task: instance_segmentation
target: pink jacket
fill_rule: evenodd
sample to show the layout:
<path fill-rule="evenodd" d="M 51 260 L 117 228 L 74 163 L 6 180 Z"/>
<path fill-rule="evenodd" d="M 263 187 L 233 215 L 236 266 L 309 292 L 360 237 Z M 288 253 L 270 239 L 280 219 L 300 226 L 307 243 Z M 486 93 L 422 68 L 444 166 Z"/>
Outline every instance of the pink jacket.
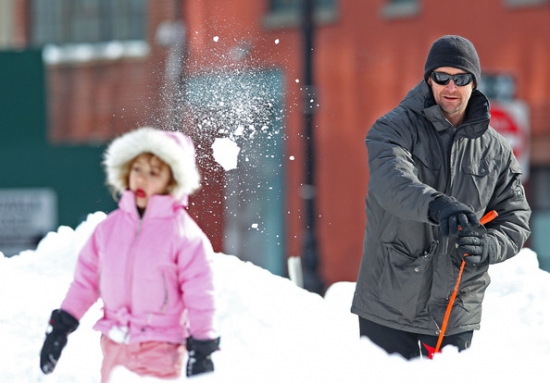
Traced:
<path fill-rule="evenodd" d="M 98 298 L 102 299 L 104 306 L 104 317 L 93 327 L 108 336 L 113 327 L 128 328 L 126 342 L 133 343 L 147 341 L 162 341 L 182 343 L 189 334 L 197 339 L 211 339 L 217 336 L 213 323 L 215 309 L 213 279 L 209 256 L 213 251 L 209 240 L 188 214 L 183 203 L 170 196 L 152 196 L 142 219 L 138 215 L 133 192 L 125 191 L 119 203 L 119 208 L 111 213 L 97 227 L 79 255 L 73 281 L 61 307 L 79 320 Z"/>

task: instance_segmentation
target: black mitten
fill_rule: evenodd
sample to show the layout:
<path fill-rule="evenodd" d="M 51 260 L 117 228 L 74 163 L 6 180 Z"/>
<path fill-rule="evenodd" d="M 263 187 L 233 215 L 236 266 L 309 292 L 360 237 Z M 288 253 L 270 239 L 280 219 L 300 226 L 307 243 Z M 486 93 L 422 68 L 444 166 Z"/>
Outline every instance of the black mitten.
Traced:
<path fill-rule="evenodd" d="M 199 340 L 189 337 L 186 346 L 189 353 L 189 358 L 187 364 L 187 368 L 186 373 L 188 377 L 191 376 L 214 371 L 214 366 L 211 358 L 211 354 L 218 349 L 220 341 L 219 337 L 212 340 Z"/>
<path fill-rule="evenodd" d="M 434 222 L 439 224 L 443 236 L 456 235 L 460 227 L 465 230 L 472 226 L 479 226 L 480 223 L 472 209 L 468 206 L 460 202 L 453 197 L 442 195 L 432 201 L 429 205 L 429 209 L 428 214 L 430 219 Z"/>
<path fill-rule="evenodd" d="M 40 357 L 40 367 L 44 374 L 48 374 L 53 372 L 60 357 L 61 353 L 67 342 L 68 335 L 77 329 L 79 321 L 70 314 L 65 311 L 60 309 L 57 309 L 52 312 L 49 322 L 49 326 L 46 334 L 46 338 L 42 347 Z"/>
<path fill-rule="evenodd" d="M 467 264 L 475 266 L 485 263 L 488 260 L 490 249 L 492 242 L 489 237 L 485 228 L 481 225 L 464 230 L 459 230 L 456 242 L 457 250 L 464 258 Z"/>

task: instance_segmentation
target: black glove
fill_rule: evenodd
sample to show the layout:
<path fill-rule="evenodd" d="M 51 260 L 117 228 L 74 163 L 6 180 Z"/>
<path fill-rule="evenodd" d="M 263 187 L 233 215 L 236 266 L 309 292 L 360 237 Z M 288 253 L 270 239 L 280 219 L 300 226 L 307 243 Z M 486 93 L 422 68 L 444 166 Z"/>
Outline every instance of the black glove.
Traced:
<path fill-rule="evenodd" d="M 49 326 L 46 334 L 46 338 L 42 347 L 40 357 L 40 367 L 44 374 L 48 374 L 54 371 L 63 349 L 67 343 L 67 336 L 78 328 L 79 322 L 72 315 L 61 309 L 57 309 L 52 312 L 49 322 Z"/>
<path fill-rule="evenodd" d="M 186 346 L 189 353 L 189 358 L 187 364 L 187 368 L 186 373 L 188 377 L 191 376 L 214 371 L 214 366 L 211 358 L 211 354 L 218 349 L 220 341 L 219 337 L 212 340 L 199 340 L 189 337 Z"/>
<path fill-rule="evenodd" d="M 455 235 L 458 233 L 460 227 L 465 230 L 473 226 L 479 226 L 480 223 L 472 209 L 454 198 L 446 195 L 442 195 L 433 200 L 429 205 L 428 215 L 431 220 L 440 225 L 441 232 L 444 236 Z"/>
<path fill-rule="evenodd" d="M 491 243 L 486 230 L 482 225 L 471 227 L 465 230 L 459 230 L 456 242 L 457 250 L 463 257 L 466 263 L 470 265 L 475 266 L 485 263 L 488 260 Z"/>

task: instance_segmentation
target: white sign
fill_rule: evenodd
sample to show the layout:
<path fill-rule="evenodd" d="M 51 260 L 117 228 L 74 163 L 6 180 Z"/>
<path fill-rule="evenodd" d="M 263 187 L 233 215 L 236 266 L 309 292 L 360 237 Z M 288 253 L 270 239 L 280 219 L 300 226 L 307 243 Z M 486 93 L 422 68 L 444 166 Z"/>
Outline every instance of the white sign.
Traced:
<path fill-rule="evenodd" d="M 527 180 L 529 172 L 529 141 L 530 135 L 528 109 L 526 104 L 521 101 L 515 100 L 506 102 L 491 102 L 491 126 L 508 140 L 511 145 L 515 155 L 519 162 L 523 172 L 522 177 L 523 183 Z"/>
<path fill-rule="evenodd" d="M 24 250 L 33 250 L 44 235 L 50 231 L 55 230 L 57 223 L 57 198 L 55 192 L 50 189 L 37 188 L 35 189 L 0 189 L 0 251 L 6 256 L 10 256 L 18 254 Z"/>

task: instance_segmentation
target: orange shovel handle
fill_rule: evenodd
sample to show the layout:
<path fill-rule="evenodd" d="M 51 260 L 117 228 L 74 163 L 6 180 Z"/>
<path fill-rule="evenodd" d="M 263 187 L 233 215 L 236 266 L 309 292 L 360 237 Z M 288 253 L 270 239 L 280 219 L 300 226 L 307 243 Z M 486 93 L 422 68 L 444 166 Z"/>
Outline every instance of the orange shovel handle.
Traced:
<path fill-rule="evenodd" d="M 466 261 L 462 260 L 455 286 L 448 303 L 442 324 L 441 329 L 435 349 L 427 355 L 431 359 L 435 353 L 439 352 L 446 330 L 448 322 L 460 284 L 462 275 L 465 266 L 465 262 Z M 490 211 L 481 218 L 480 223 L 484 225 L 496 218 L 499 214 L 494 210 Z"/>
<path fill-rule="evenodd" d="M 495 219 L 498 215 L 498 213 L 494 210 L 492 210 L 487 213 L 481 218 L 480 223 L 483 225 L 485 225 Z"/>

